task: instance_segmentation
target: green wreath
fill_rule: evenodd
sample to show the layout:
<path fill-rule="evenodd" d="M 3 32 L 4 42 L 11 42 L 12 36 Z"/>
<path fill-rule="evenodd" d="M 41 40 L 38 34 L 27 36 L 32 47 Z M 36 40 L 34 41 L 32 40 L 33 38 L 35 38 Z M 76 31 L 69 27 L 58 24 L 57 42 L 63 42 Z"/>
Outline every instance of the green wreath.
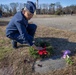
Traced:
<path fill-rule="evenodd" d="M 46 55 L 42 55 L 42 56 L 38 54 L 38 51 L 33 49 L 31 46 L 29 49 L 29 51 L 31 55 L 35 58 L 43 58 L 52 56 L 54 53 L 53 47 L 50 45 L 51 44 L 45 41 L 39 41 L 34 44 L 37 46 L 39 46 L 44 48 L 45 45 L 46 47 L 46 51 L 49 53 Z"/>

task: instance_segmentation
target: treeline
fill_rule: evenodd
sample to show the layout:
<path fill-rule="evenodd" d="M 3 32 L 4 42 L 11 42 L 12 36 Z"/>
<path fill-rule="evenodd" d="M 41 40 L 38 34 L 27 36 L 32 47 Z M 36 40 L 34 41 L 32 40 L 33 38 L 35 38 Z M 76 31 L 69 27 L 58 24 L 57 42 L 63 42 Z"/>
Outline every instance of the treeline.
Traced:
<path fill-rule="evenodd" d="M 2 16 L 6 16 L 5 17 L 14 15 L 15 13 L 21 10 L 23 10 L 21 9 L 25 7 L 25 3 L 10 3 L 9 5 L 5 4 L 0 4 L 0 14 L 2 14 Z"/>
<path fill-rule="evenodd" d="M 76 5 L 72 5 L 64 7 L 59 3 L 61 2 L 55 2 L 57 3 L 43 4 L 39 4 L 37 7 L 36 13 L 39 14 L 45 14 L 58 15 L 69 14 L 73 15 L 71 14 L 76 14 Z M 17 12 L 21 10 L 23 9 L 21 8 L 24 8 L 26 4 L 24 3 L 11 3 L 8 5 L 4 4 L 0 4 L 0 16 L 2 14 L 4 16 L 11 16 L 15 14 Z"/>
<path fill-rule="evenodd" d="M 59 3 L 61 2 L 57 2 L 55 3 L 47 4 L 43 4 L 39 5 L 37 10 L 37 14 L 47 14 L 58 15 L 69 14 L 73 15 L 71 14 L 76 14 L 76 5 L 72 5 L 64 7 Z"/>

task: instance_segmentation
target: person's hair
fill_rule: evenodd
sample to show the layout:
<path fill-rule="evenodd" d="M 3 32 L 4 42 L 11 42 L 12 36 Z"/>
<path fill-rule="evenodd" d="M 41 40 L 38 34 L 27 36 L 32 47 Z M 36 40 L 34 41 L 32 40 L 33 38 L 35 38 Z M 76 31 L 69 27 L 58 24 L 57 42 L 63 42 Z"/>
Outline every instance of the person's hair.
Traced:
<path fill-rule="evenodd" d="M 25 6 L 23 9 L 23 11 L 29 11 L 30 12 Z"/>
<path fill-rule="evenodd" d="M 25 6 L 24 9 L 24 10 L 28 10 Z"/>

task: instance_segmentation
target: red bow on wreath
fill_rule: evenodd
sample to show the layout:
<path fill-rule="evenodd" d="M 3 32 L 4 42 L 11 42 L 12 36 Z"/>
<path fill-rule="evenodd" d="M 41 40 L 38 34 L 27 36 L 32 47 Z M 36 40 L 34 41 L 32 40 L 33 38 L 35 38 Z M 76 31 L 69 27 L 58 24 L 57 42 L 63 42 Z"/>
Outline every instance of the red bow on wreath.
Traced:
<path fill-rule="evenodd" d="M 39 50 L 38 53 L 40 55 L 47 55 L 48 53 L 46 49 L 46 46 L 43 50 Z"/>

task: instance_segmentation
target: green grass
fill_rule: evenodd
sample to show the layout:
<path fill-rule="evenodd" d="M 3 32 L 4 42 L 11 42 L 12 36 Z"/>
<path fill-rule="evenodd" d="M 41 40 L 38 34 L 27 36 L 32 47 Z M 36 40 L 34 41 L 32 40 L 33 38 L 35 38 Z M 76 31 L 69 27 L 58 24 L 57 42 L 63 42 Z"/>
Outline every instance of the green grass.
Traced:
<path fill-rule="evenodd" d="M 0 27 L 0 35 L 3 35 L 1 36 L 5 35 L 5 34 Z"/>
<path fill-rule="evenodd" d="M 5 34 L 6 33 L 2 31 L 2 28 L 0 28 L 0 37 L 1 35 L 0 40 L 0 62 L 7 54 L 8 56 L 8 53 L 12 51 L 12 47 L 10 46 L 9 41 L 10 40 L 6 39 Z"/>
<path fill-rule="evenodd" d="M 9 45 L 10 43 L 10 39 L 1 38 L 0 41 L 0 47 L 5 45 Z"/>
<path fill-rule="evenodd" d="M 0 42 L 2 44 L 6 43 L 7 42 L 3 39 L 1 39 Z"/>
<path fill-rule="evenodd" d="M 11 53 L 12 49 L 10 46 L 3 46 L 1 47 L 0 48 L 0 62 L 10 51 Z"/>

